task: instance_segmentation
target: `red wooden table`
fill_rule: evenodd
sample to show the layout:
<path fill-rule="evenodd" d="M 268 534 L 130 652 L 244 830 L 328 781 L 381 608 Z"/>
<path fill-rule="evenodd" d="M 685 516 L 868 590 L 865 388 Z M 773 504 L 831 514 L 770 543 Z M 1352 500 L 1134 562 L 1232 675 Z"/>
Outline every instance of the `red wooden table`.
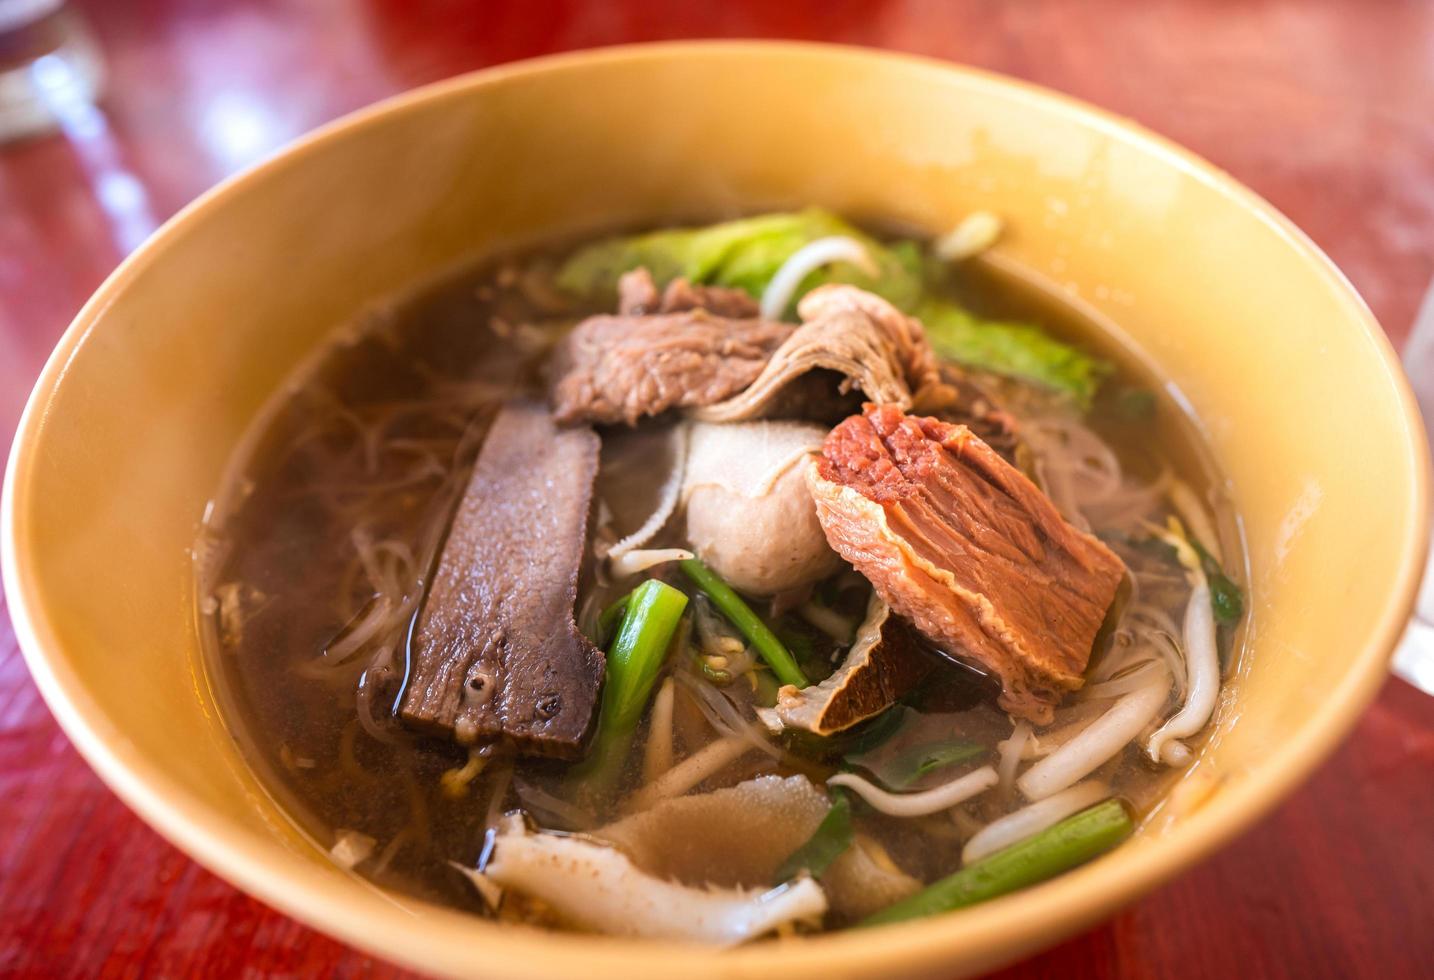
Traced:
<path fill-rule="evenodd" d="M 1133 117 L 1204 154 L 1271 199 L 1317 240 L 1352 278 L 1396 341 L 1401 340 L 1434 268 L 1434 4 L 1393 0 L 1220 2 L 855 2 L 836 0 L 728 3 L 412 2 L 405 0 L 183 0 L 117 3 L 79 2 L 104 46 L 111 81 L 102 112 L 68 134 L 0 149 L 0 449 L 4 448 L 42 361 L 79 305 L 137 240 L 210 184 L 317 124 L 399 90 L 481 66 L 561 50 L 641 40 L 710 36 L 806 38 L 891 47 L 984 66 L 1052 86 Z M 1276 813 L 1220 855 L 1091 932 L 1009 971 L 1010 977 L 1434 977 L 1434 700 L 1392 680 L 1343 749 Z M 146 828 L 105 789 L 66 742 L 31 684 L 0 606 L 0 976 L 400 975 L 279 915 L 203 871 Z"/>

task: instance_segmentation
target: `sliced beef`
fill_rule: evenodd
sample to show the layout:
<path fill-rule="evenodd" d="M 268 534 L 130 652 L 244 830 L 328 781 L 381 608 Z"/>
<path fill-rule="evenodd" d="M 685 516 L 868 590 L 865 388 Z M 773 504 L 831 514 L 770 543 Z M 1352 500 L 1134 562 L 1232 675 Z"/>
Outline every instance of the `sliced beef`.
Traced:
<path fill-rule="evenodd" d="M 659 312 L 660 294 L 655 282 L 648 269 L 643 266 L 620 275 L 618 282 L 618 315 L 635 316 L 646 315 Z"/>
<path fill-rule="evenodd" d="M 640 315 L 658 313 L 674 313 L 702 309 L 720 317 L 735 318 L 756 318 L 759 314 L 759 304 L 745 290 L 725 287 L 694 284 L 684 277 L 674 278 L 660 294 L 650 273 L 644 266 L 621 275 L 618 286 L 619 313 L 623 315 Z"/>
<path fill-rule="evenodd" d="M 847 285 L 828 285 L 809 292 L 797 306 L 803 325 L 773 354 L 770 361 L 747 389 L 728 400 L 694 409 L 693 416 L 708 422 L 731 422 L 771 416 L 790 386 L 814 371 L 831 372 L 838 376 L 837 393 L 844 394 L 858 388 L 869 401 L 911 409 L 918 391 L 925 400 L 944 390 L 939 365 L 919 322 L 906 316 L 878 296 Z"/>
<path fill-rule="evenodd" d="M 743 291 L 673 280 L 661 294 L 646 268 L 624 274 L 619 283 L 619 315 L 592 317 L 580 323 L 558 349 L 553 360 L 553 403 L 560 422 L 635 423 L 641 418 L 677 408 L 704 422 L 731 422 L 767 418 L 805 418 L 829 424 L 856 411 L 863 399 L 966 421 L 1011 459 L 1016 445 L 1014 422 L 956 368 L 939 364 L 920 323 L 875 295 L 847 285 L 828 285 L 809 292 L 799 304 L 800 328 L 756 318 L 756 303 Z"/>
<path fill-rule="evenodd" d="M 970 660 L 999 677 L 1003 688 L 1000 704 L 1015 716 L 1046 724 L 1063 693 L 1080 687 L 1095 636 L 1125 572 L 1122 562 L 1101 542 L 1064 521 L 1048 497 L 965 426 L 907 415 L 895 406 L 865 406 L 864 414 L 844 420 L 825 440 L 822 457 L 808 473 L 820 521 L 831 545 L 871 581 L 880 597 L 949 655 Z"/>
<path fill-rule="evenodd" d="M 980 383 L 952 364 L 945 364 L 941 373 L 949 396 L 945 404 L 931 410 L 946 420 L 966 425 L 979 437 L 1009 462 L 1016 464 L 1022 442 L 1018 423 L 1013 416 L 1001 408 L 996 400 Z"/>
<path fill-rule="evenodd" d="M 879 714 L 918 683 L 933 668 L 932 658 L 921 650 L 910 626 L 891 613 L 890 606 L 873 594 L 865 618 L 843 662 L 832 675 L 820 683 L 801 689 L 789 685 L 781 688 L 774 708 L 757 710 L 762 720 L 775 733 L 791 727 L 801 729 L 826 737 Z"/>
<path fill-rule="evenodd" d="M 559 430 L 545 405 L 521 399 L 505 405 L 493 423 L 451 527 L 414 632 L 407 680 L 398 711 L 405 724 L 467 744 L 501 737 L 522 753 L 577 758 L 593 717 L 604 666 L 604 656 L 575 628 L 574 607 L 599 456 L 599 438 L 588 428 Z"/>
<path fill-rule="evenodd" d="M 728 398 L 748 387 L 795 328 L 790 325 L 758 319 L 720 317 L 699 308 L 682 312 L 647 315 L 592 316 L 581 323 L 564 340 L 554 355 L 552 399 L 557 419 L 564 424 L 582 422 L 635 424 L 640 418 L 670 410 L 711 404 Z"/>

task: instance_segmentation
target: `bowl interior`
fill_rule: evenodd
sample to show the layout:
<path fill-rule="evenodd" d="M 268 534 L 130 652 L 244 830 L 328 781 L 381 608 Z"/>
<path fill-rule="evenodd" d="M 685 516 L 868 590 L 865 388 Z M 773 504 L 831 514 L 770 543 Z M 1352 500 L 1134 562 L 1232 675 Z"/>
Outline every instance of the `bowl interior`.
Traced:
<path fill-rule="evenodd" d="M 22 426 L 7 480 L 5 575 L 21 640 L 46 696 L 80 749 L 131 805 L 199 860 L 278 907 L 361 946 L 432 971 L 507 976 L 692 976 L 947 974 L 978 970 L 1055 940 L 1105 914 L 1247 825 L 1327 752 L 1371 696 L 1405 616 L 1421 559 L 1425 502 L 1423 438 L 1389 347 L 1353 291 L 1308 242 L 1258 199 L 1188 155 L 1097 112 L 1012 82 L 907 58 L 804 45 L 663 45 L 560 58 L 481 74 L 417 92 L 334 126 L 200 200 L 130 259 L 83 311 L 46 370 Z M 892 929 L 727 954 L 509 930 L 388 896 L 339 872 L 293 830 L 249 774 L 222 725 L 199 655 L 188 548 L 226 462 L 256 411 L 328 332 L 366 307 L 479 253 L 578 230 L 809 203 L 940 232 L 977 207 L 999 212 L 1011 228 L 997 252 L 1134 339 L 1199 418 L 1244 522 L 1252 599 L 1248 662 L 1199 765 L 1222 779 L 1218 792 L 1192 816 L 1057 882 L 954 916 Z"/>

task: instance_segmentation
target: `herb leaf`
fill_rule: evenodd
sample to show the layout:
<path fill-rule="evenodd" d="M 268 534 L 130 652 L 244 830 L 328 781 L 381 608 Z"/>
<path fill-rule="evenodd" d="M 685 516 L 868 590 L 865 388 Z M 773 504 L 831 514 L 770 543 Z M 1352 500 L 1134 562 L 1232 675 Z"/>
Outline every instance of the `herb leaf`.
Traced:
<path fill-rule="evenodd" d="M 931 772 L 981 757 L 989 751 L 987 746 L 969 739 L 957 739 L 942 743 L 933 743 L 914 747 L 900 754 L 884 767 L 887 784 L 895 789 L 905 788 Z"/>
<path fill-rule="evenodd" d="M 794 877 L 803 870 L 807 870 L 813 877 L 819 877 L 852 843 L 851 809 L 850 803 L 845 793 L 839 789 L 834 791 L 832 805 L 810 838 L 786 859 L 776 872 L 775 881 L 781 883 Z"/>
<path fill-rule="evenodd" d="M 849 730 L 850 734 L 843 753 L 846 760 L 851 761 L 856 757 L 872 751 L 890 739 L 903 724 L 908 708 L 897 703 L 875 717 L 862 723 L 855 728 Z"/>
<path fill-rule="evenodd" d="M 1189 541 L 1199 557 L 1209 585 L 1211 596 L 1211 603 L 1216 621 L 1222 625 L 1232 625 L 1240 619 L 1244 610 L 1243 593 L 1237 584 L 1225 574 L 1220 565 L 1198 540 L 1190 536 Z"/>

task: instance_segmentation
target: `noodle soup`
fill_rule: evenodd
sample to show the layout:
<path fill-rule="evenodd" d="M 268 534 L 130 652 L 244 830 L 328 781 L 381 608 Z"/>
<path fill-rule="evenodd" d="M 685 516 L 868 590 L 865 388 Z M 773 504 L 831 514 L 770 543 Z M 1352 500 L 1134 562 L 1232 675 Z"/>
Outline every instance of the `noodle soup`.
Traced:
<path fill-rule="evenodd" d="M 1243 562 L 1235 519 L 1194 427 L 1135 357 L 1069 308 L 973 256 L 987 238 L 985 217 L 934 243 L 866 233 L 825 212 L 805 211 L 698 229 L 667 229 L 497 259 L 345 327 L 265 414 L 218 496 L 194 553 L 214 677 L 255 769 L 289 814 L 343 866 L 382 885 L 510 922 L 721 943 L 872 924 L 959 908 L 1096 857 L 1149 815 L 1197 748 L 1239 655 Z"/>

